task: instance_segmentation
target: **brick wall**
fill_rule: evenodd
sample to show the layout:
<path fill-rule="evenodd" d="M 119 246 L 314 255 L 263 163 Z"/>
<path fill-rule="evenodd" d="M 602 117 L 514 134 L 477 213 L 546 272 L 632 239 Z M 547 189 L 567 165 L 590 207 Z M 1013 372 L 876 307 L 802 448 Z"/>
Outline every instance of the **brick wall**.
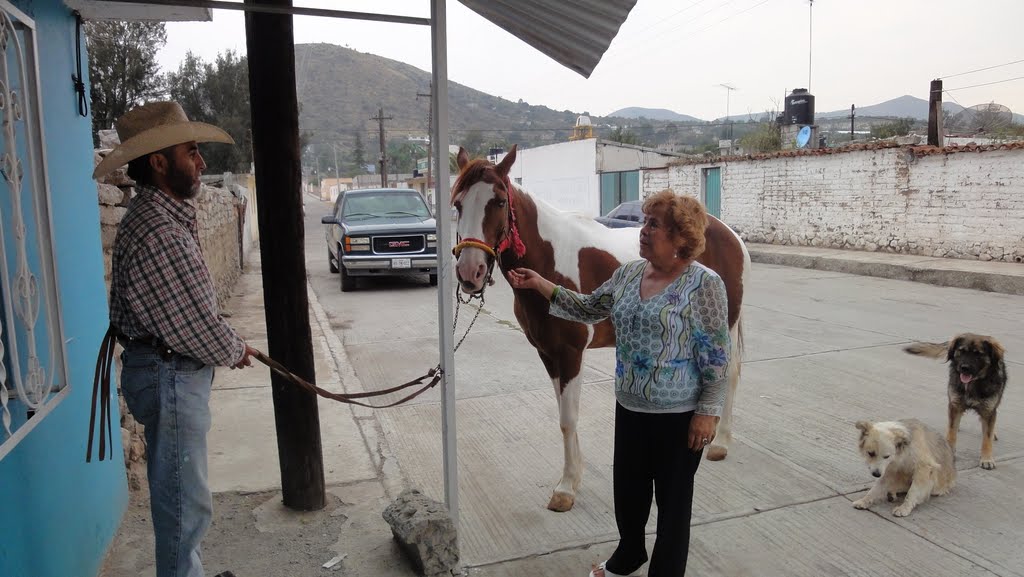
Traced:
<path fill-rule="evenodd" d="M 750 159 L 726 159 L 716 163 L 689 163 L 670 167 L 667 180 L 654 172 L 646 173 L 642 184 L 644 196 L 667 187 L 700 198 L 703 169 L 717 165 L 722 171 L 722 217 L 748 241 L 891 252 L 958 258 L 1020 262 L 1024 259 L 1024 148 L 1009 147 L 964 151 L 892 146 L 826 154 L 808 153 Z"/>

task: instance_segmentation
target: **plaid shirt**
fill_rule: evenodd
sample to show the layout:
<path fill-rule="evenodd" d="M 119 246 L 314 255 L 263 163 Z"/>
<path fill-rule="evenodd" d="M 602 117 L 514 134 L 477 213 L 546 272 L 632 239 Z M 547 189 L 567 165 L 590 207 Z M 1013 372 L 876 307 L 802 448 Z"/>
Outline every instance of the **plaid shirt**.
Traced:
<path fill-rule="evenodd" d="M 213 283 L 200 249 L 195 207 L 188 203 L 177 201 L 156 188 L 140 185 L 119 226 L 113 251 L 110 314 L 111 323 L 130 338 L 156 336 L 171 349 L 214 366 L 234 366 L 244 355 L 244 342 L 219 315 Z"/>

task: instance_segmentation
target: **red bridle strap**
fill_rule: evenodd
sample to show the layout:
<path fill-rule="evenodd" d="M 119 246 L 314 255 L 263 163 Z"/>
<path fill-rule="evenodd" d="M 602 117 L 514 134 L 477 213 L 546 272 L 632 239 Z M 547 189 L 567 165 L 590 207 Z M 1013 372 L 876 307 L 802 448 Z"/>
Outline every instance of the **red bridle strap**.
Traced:
<path fill-rule="evenodd" d="M 511 246 L 516 257 L 521 258 L 526 254 L 526 248 L 520 237 L 517 222 L 515 210 L 513 204 L 514 190 L 508 176 L 506 175 L 503 182 L 506 188 L 508 198 L 510 227 L 509 234 L 504 237 L 498 246 L 496 252 L 500 253 L 506 250 Z"/>

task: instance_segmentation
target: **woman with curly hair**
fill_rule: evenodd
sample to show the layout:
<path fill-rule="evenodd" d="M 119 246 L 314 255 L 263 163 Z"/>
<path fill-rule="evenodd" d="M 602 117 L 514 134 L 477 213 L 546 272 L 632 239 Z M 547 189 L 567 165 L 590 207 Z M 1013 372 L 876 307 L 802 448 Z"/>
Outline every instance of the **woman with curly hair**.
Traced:
<path fill-rule="evenodd" d="M 648 197 L 643 205 L 644 223 L 640 233 L 640 259 L 621 265 L 606 282 L 588 296 L 556 285 L 529 269 L 521 268 L 507 273 L 512 288 L 536 290 L 550 300 L 550 314 L 577 322 L 596 323 L 610 317 L 616 336 L 615 394 L 616 400 L 613 475 L 615 513 L 620 539 L 614 554 L 591 571 L 591 577 L 615 577 L 634 573 L 648 561 L 644 535 L 653 497 L 659 507 L 656 536 L 647 577 L 676 577 L 686 574 L 694 480 L 704 447 L 712 441 L 726 398 L 729 342 L 726 288 L 717 273 L 694 260 L 704 251 L 707 214 L 699 200 L 666 190 Z"/>

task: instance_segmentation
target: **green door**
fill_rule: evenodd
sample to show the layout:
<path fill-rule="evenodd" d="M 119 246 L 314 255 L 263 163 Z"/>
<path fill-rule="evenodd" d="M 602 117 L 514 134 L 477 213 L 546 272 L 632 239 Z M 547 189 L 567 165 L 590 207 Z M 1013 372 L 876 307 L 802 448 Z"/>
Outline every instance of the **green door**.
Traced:
<path fill-rule="evenodd" d="M 600 178 L 601 205 L 600 212 L 603 216 L 620 204 L 627 201 L 639 200 L 640 184 L 639 171 L 630 171 L 628 172 L 615 172 L 601 173 Z"/>
<path fill-rule="evenodd" d="M 721 179 L 720 168 L 716 167 L 704 169 L 704 203 L 708 213 L 718 218 L 721 218 Z"/>

